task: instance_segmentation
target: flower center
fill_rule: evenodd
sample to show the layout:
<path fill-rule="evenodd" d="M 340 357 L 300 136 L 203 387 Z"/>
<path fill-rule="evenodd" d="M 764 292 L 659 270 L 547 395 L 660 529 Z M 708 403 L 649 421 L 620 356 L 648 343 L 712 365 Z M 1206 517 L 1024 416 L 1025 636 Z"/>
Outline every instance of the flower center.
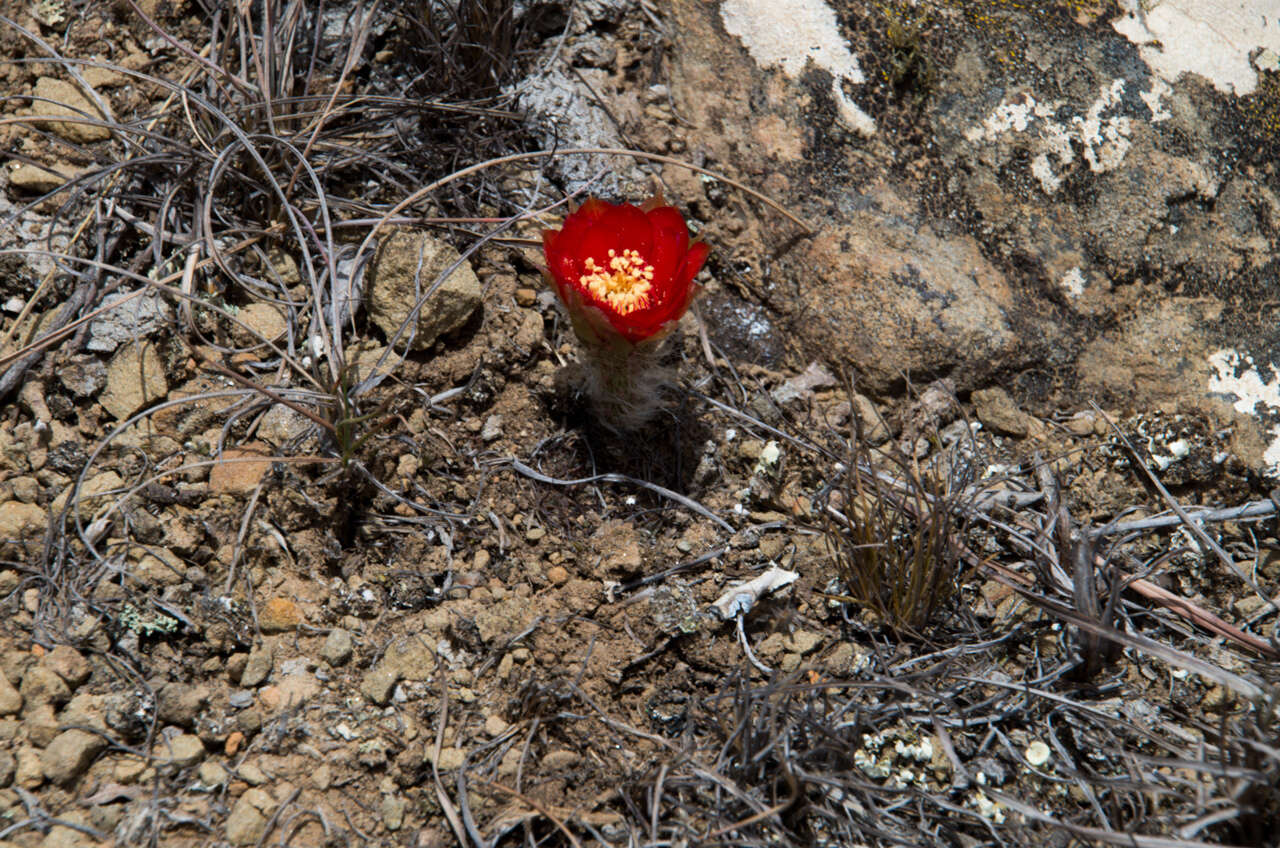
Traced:
<path fill-rule="evenodd" d="M 645 263 L 637 251 L 628 248 L 619 255 L 612 248 L 608 253 L 607 267 L 602 267 L 589 256 L 585 263 L 586 272 L 579 279 L 581 286 L 601 301 L 607 302 L 618 314 L 623 315 L 648 306 L 654 273 L 653 267 Z"/>

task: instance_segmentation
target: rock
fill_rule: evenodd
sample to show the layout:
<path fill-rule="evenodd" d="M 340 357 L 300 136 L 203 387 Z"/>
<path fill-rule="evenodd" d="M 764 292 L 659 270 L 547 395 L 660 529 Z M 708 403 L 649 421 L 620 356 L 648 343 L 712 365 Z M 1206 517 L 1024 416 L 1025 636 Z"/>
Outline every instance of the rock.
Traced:
<path fill-rule="evenodd" d="M 25 789 L 34 789 L 40 786 L 45 780 L 45 774 L 41 758 L 41 752 L 28 745 L 21 745 L 15 754 L 16 766 L 14 778 L 14 784 Z"/>
<path fill-rule="evenodd" d="M 283 675 L 277 685 L 279 705 L 287 709 L 294 708 L 302 704 L 319 693 L 321 687 L 319 682 L 314 675 L 305 672 Z"/>
<path fill-rule="evenodd" d="M 101 736 L 77 729 L 71 729 L 59 734 L 45 749 L 41 755 L 41 763 L 44 774 L 49 780 L 61 786 L 66 786 L 72 782 L 88 768 L 99 753 L 106 749 L 107 743 Z"/>
<path fill-rule="evenodd" d="M 562 749 L 549 751 L 542 759 L 540 765 L 548 771 L 552 772 L 566 770 L 577 764 L 581 758 L 579 754 L 573 751 Z"/>
<path fill-rule="evenodd" d="M 488 443 L 492 442 L 501 437 L 503 428 L 503 416 L 500 414 L 494 414 L 487 417 L 483 425 L 480 435 L 483 442 Z"/>
<path fill-rule="evenodd" d="M 523 308 L 527 308 L 531 307 L 535 304 L 537 293 L 535 289 L 522 287 L 515 290 L 514 295 L 515 300 L 518 305 Z"/>
<path fill-rule="evenodd" d="M 135 342 L 144 337 L 160 331 L 171 325 L 173 314 L 171 307 L 157 294 L 145 291 L 141 293 L 135 291 L 116 293 L 103 298 L 103 306 L 106 310 L 90 324 L 90 337 L 86 346 L 91 351 L 110 353 L 123 345 Z M 92 379 L 93 366 L 85 362 L 84 367 L 90 372 L 87 376 Z"/>
<path fill-rule="evenodd" d="M 321 649 L 321 657 L 331 666 L 336 667 L 344 665 L 350 660 L 353 652 L 353 639 L 349 632 L 340 628 L 335 628 L 329 632 Z"/>
<path fill-rule="evenodd" d="M 543 339 L 545 334 L 545 321 L 542 315 L 534 310 L 525 314 L 513 338 L 514 345 L 522 351 L 533 351 Z"/>
<path fill-rule="evenodd" d="M 150 552 L 144 553 L 131 569 L 132 576 L 142 583 L 152 586 L 175 586 L 184 582 L 186 568 L 181 559 L 167 549 L 161 548 L 152 548 Z"/>
<path fill-rule="evenodd" d="M 23 724 L 29 741 L 38 748 L 46 748 L 60 732 L 59 722 L 52 704 L 46 703 L 30 706 L 25 710 Z"/>
<path fill-rule="evenodd" d="M 79 88 L 71 83 L 49 77 L 41 77 L 36 81 L 31 109 L 33 115 L 53 119 L 39 124 L 70 141 L 83 143 L 109 139 L 111 135 L 109 128 L 81 122 L 86 119 L 102 121 L 103 117 L 96 106 L 83 94 Z"/>
<path fill-rule="evenodd" d="M 465 761 L 466 752 L 456 747 L 447 746 L 441 748 L 438 759 L 434 760 L 436 767 L 441 771 L 454 770 L 461 767 Z M 434 745 L 428 745 L 425 752 L 424 765 L 433 763 Z"/>
<path fill-rule="evenodd" d="M 972 396 L 976 415 L 982 424 L 998 434 L 1019 437 L 1025 437 L 1030 431 L 1030 416 L 1018 409 L 1012 398 L 1003 388 L 994 387 L 973 391 Z"/>
<path fill-rule="evenodd" d="M 393 669 L 398 676 L 398 680 L 421 681 L 430 680 L 435 670 L 435 653 L 422 635 L 414 635 L 395 640 L 388 644 L 378 667 Z"/>
<path fill-rule="evenodd" d="M 6 675 L 0 673 L 0 716 L 4 716 L 17 714 L 22 708 L 24 701 L 23 697 L 19 692 L 9 681 Z"/>
<path fill-rule="evenodd" d="M 41 167 L 27 163 L 22 163 L 8 172 L 10 186 L 35 194 L 43 194 L 54 191 L 86 170 L 64 163 L 57 163 Z"/>
<path fill-rule="evenodd" d="M 256 302 L 248 305 L 238 311 L 235 316 L 242 326 L 237 325 L 234 334 L 240 343 L 255 346 L 263 344 L 264 340 L 273 342 L 283 337 L 288 328 L 287 322 L 277 307 L 266 302 Z"/>
<path fill-rule="evenodd" d="M 402 796 L 392 794 L 383 797 L 380 809 L 382 821 L 387 830 L 394 832 L 399 830 L 403 826 L 407 802 Z"/>
<path fill-rule="evenodd" d="M 396 685 L 399 681 L 399 671 L 394 668 L 389 668 L 383 663 L 365 675 L 360 685 L 360 691 L 369 701 L 378 706 L 386 706 L 390 701 Z"/>
<path fill-rule="evenodd" d="M 393 338 L 420 297 L 433 285 L 440 273 L 459 259 L 459 253 L 448 244 L 426 234 L 400 229 L 382 240 L 368 272 L 368 294 L 366 302 L 370 317 L 389 340 Z M 413 336 L 411 347 L 416 350 L 426 350 L 441 336 L 462 326 L 481 303 L 482 295 L 481 287 L 469 263 L 463 262 L 422 305 L 415 326 L 411 325 L 397 340 L 394 346 L 400 348 Z"/>
<path fill-rule="evenodd" d="M 198 736 L 190 734 L 179 734 L 166 743 L 162 741 L 157 744 L 155 751 L 156 756 L 168 760 L 173 764 L 181 768 L 187 768 L 200 762 L 204 757 L 206 752 L 202 741 Z"/>
<path fill-rule="evenodd" d="M 965 389 L 1000 368 L 1008 368 L 1026 360 L 1017 330 L 1009 321 L 1017 307 L 1007 278 L 983 256 L 978 241 L 966 236 L 940 236 L 927 227 L 859 212 L 847 224 L 830 226 L 787 261 L 799 288 L 793 323 L 798 336 L 833 362 L 854 362 L 865 386 L 874 393 L 889 391 L 907 375 L 954 370 Z"/>
<path fill-rule="evenodd" d="M 240 680 L 240 686 L 250 688 L 257 686 L 267 679 L 271 671 L 273 663 L 273 646 L 267 642 L 253 649 L 250 653 Z"/>
<path fill-rule="evenodd" d="M 290 599 L 281 597 L 275 597 L 267 601 L 259 612 L 259 625 L 264 633 L 274 633 L 295 630 L 304 622 L 304 617 L 296 602 Z"/>
<path fill-rule="evenodd" d="M 107 412 L 117 419 L 123 420 L 139 410 L 165 397 L 169 391 L 162 358 L 155 345 L 145 342 L 131 342 L 118 350 L 108 367 L 106 387 L 99 397 L 99 402 Z"/>
<path fill-rule="evenodd" d="M 13 754 L 6 750 L 0 750 L 0 789 L 9 787 L 14 781 L 16 773 L 17 763 L 16 759 Z"/>
<path fill-rule="evenodd" d="M 168 682 L 157 692 L 157 717 L 163 723 L 189 729 L 195 726 L 196 720 L 208 702 L 210 695 L 208 688 L 177 682 Z"/>
<path fill-rule="evenodd" d="M 241 846 L 255 845 L 261 843 L 268 819 L 276 812 L 278 804 L 272 796 L 262 789 L 250 788 L 244 792 L 236 802 L 226 820 L 225 831 L 227 839 L 232 845 Z"/>
<path fill-rule="evenodd" d="M 57 373 L 58 378 L 62 385 L 77 398 L 85 398 L 95 395 L 105 386 L 107 375 L 107 366 L 94 356 L 74 357 L 69 361 L 63 362 Z"/>
<path fill-rule="evenodd" d="M 40 663 L 53 671 L 67 683 L 72 688 L 78 687 L 88 679 L 91 673 L 91 668 L 88 662 L 79 652 L 67 645 L 58 645 L 42 658 Z"/>
<path fill-rule="evenodd" d="M 212 494 L 247 494 L 252 492 L 271 468 L 271 460 L 262 458 L 266 453 L 265 445 L 246 445 L 240 448 L 227 448 L 209 472 L 209 489 Z"/>
<path fill-rule="evenodd" d="M 226 784 L 229 776 L 225 767 L 215 760 L 206 760 L 199 765 L 198 776 L 200 783 L 207 787 L 220 787 Z"/>
<path fill-rule="evenodd" d="M 27 669 L 22 679 L 20 690 L 21 696 L 28 708 L 44 704 L 62 705 L 69 700 L 71 693 L 70 689 L 61 677 L 44 665 L 38 664 Z"/>
<path fill-rule="evenodd" d="M 89 477 L 81 486 L 78 493 L 81 514 L 90 513 L 100 505 L 100 497 L 108 497 L 113 493 L 118 493 L 123 486 L 123 479 L 114 471 L 106 471 Z M 71 484 L 55 498 L 50 507 L 51 514 L 60 514 L 72 492 L 75 484 Z"/>
<path fill-rule="evenodd" d="M 99 729 L 104 731 L 108 729 L 105 719 L 107 696 L 94 694 L 87 691 L 81 691 L 73 696 L 59 714 L 59 720 L 63 726 L 81 726 Z"/>
<path fill-rule="evenodd" d="M 313 425 L 308 419 L 292 409 L 281 404 L 275 404 L 263 415 L 256 436 L 270 445 L 279 446 L 303 435 Z"/>
<path fill-rule="evenodd" d="M 47 515 L 45 510 L 36 505 L 17 501 L 8 501 L 0 505 L 0 542 L 24 539 L 43 533 L 47 525 Z"/>
<path fill-rule="evenodd" d="M 568 571 L 564 566 L 556 565 L 547 570 L 546 575 L 548 580 L 555 586 L 562 586 L 568 581 L 570 576 Z"/>

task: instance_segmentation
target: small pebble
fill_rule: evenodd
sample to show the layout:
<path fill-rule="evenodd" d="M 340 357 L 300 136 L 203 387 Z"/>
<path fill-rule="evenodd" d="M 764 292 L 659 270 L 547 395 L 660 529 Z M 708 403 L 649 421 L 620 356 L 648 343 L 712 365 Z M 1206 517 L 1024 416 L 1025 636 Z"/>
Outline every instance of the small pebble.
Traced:
<path fill-rule="evenodd" d="M 536 301 L 536 291 L 531 288 L 520 288 L 515 291 L 514 295 L 517 304 L 521 307 L 527 308 L 533 306 Z"/>
<path fill-rule="evenodd" d="M 1037 768 L 1046 764 L 1049 760 L 1051 756 L 1050 748 L 1043 742 L 1038 740 L 1031 743 L 1026 750 L 1025 757 L 1028 763 L 1032 766 Z"/>
<path fill-rule="evenodd" d="M 536 542 L 542 539 L 546 535 L 546 531 L 544 528 L 535 526 L 527 529 L 525 535 L 526 540 L 530 542 Z"/>

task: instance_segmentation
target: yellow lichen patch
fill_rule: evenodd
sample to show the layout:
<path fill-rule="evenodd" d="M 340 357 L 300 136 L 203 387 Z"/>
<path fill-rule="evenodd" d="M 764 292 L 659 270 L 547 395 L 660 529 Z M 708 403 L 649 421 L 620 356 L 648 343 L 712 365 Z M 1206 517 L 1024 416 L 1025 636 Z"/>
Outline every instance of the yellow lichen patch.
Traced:
<path fill-rule="evenodd" d="M 654 273 L 653 267 L 645 263 L 637 251 L 628 248 L 619 255 L 616 251 L 609 249 L 607 267 L 602 267 L 592 258 L 587 258 L 585 265 L 587 272 L 580 277 L 579 284 L 599 300 L 608 303 L 616 312 L 623 315 L 648 306 Z"/>

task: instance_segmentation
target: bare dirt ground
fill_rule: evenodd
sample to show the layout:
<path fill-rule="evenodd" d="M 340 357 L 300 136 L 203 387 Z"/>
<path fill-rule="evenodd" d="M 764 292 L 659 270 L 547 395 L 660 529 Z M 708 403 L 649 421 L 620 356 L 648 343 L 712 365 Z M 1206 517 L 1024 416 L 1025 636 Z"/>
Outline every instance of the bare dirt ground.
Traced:
<path fill-rule="evenodd" d="M 1090 406 L 1071 385 L 1053 384 L 1022 403 L 996 379 L 977 389 L 931 373 L 860 395 L 858 363 L 826 361 L 793 340 L 725 244 L 787 260 L 794 223 L 723 181 L 639 156 L 606 158 L 607 173 L 563 153 L 494 161 L 544 147 L 520 100 L 559 60 L 635 95 L 614 103 L 623 143 L 700 166 L 660 80 L 679 40 L 654 4 L 483 3 L 321 7 L 298 3 L 66 3 L 10 4 L 0 30 L 5 195 L 0 214 L 4 414 L 0 427 L 0 845 L 1123 845 L 1274 844 L 1279 803 L 1276 503 L 1267 479 L 1239 456 L 1238 421 L 1204 411 Z M 574 389 L 574 335 L 540 277 L 539 229 L 559 224 L 574 179 L 638 202 L 658 176 L 713 248 L 704 297 L 669 348 L 676 379 L 665 413 L 639 433 L 616 435 L 592 420 Z M 914 151 L 928 142 L 895 86 L 932 79 L 912 33 L 885 31 L 874 117 Z M 737 597 L 730 589 L 764 575 L 774 583 Z"/>

